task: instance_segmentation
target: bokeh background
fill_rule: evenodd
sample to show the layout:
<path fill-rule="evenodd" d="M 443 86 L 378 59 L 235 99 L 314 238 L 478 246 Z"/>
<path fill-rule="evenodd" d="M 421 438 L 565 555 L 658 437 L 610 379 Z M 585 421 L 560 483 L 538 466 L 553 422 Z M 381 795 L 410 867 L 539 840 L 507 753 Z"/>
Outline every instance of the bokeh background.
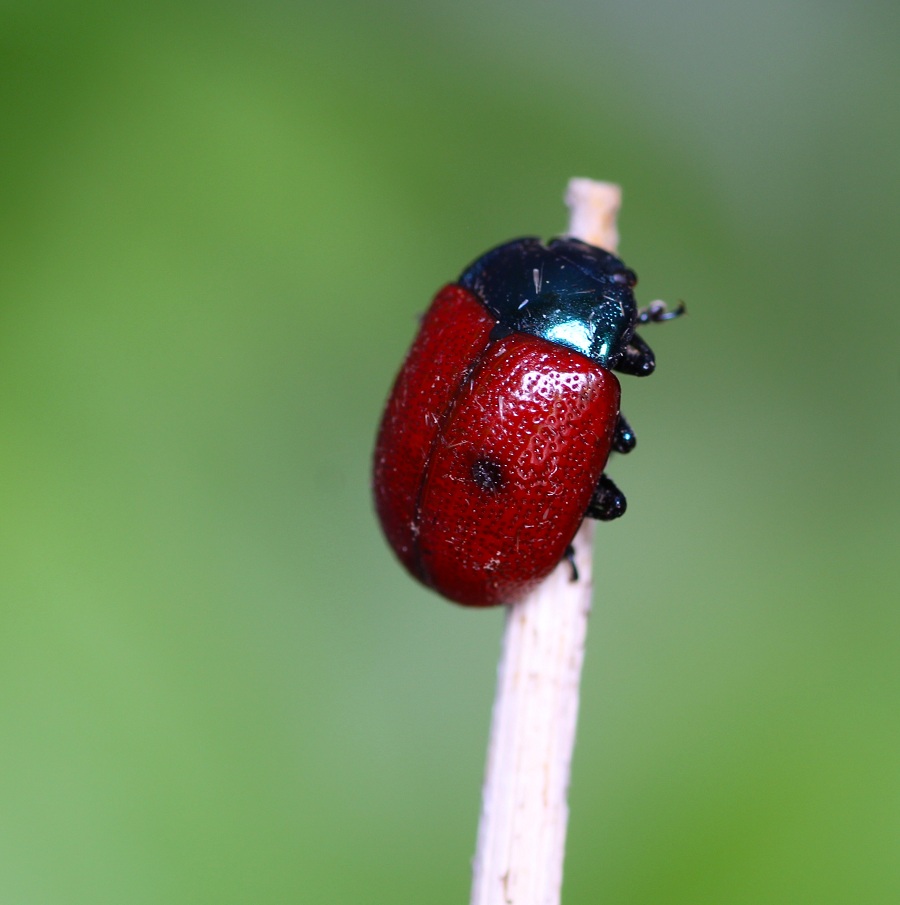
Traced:
<path fill-rule="evenodd" d="M 383 544 L 370 507 L 369 455 L 381 405 L 421 313 L 436 289 L 489 246 L 522 234 L 552 235 L 566 225 L 561 192 L 572 174 L 619 181 L 625 188 L 621 254 L 641 275 L 640 299 L 686 300 L 690 317 L 646 331 L 660 364 L 651 381 L 624 380 L 625 405 L 640 448 L 611 467 L 631 503 L 626 519 L 598 530 L 598 583 L 587 656 L 564 894 L 566 903 L 895 903 L 900 900 L 900 601 L 898 590 L 898 279 L 898 6 L 843 0 L 565 2 L 114 3 L 4 2 L 0 16 L 0 896 L 3 905 L 466 902 L 502 613 L 461 611 L 408 580 Z"/>

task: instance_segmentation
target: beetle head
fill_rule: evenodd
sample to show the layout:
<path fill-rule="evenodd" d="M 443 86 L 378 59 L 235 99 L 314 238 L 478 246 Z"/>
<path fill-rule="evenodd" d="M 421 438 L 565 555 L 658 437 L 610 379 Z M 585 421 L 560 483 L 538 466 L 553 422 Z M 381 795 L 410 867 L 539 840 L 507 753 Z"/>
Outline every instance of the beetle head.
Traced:
<path fill-rule="evenodd" d="M 532 334 L 580 352 L 605 367 L 613 367 L 632 336 L 637 316 L 637 308 L 632 290 L 637 278 L 619 259 L 607 252 L 575 239 L 558 237 L 545 245 L 538 239 L 524 238 L 495 248 L 472 264 L 460 277 L 459 284 L 478 295 L 499 322 L 492 335 L 496 338 L 517 332 Z"/>

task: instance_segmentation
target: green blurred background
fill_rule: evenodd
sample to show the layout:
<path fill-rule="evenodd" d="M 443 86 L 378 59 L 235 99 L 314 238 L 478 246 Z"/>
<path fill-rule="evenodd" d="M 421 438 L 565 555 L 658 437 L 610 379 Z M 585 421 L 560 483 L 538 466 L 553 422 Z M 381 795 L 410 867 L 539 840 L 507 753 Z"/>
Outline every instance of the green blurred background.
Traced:
<path fill-rule="evenodd" d="M 900 627 L 898 616 L 898 304 L 898 8 L 895 3 L 799 2 L 429 3 L 189 3 L 3 3 L 0 21 L 0 895 L 2 904 L 466 903 L 502 612 L 464 612 L 413 584 L 386 550 L 370 508 L 369 455 L 382 402 L 423 309 L 439 286 L 491 245 L 521 234 L 552 235 L 566 225 L 561 193 L 570 175 L 612 179 L 625 186 L 621 254 L 641 274 L 640 299 L 686 300 L 690 317 L 646 332 L 660 363 L 652 381 L 624 380 L 625 406 L 641 444 L 611 471 L 630 499 L 628 517 L 598 530 L 598 583 L 585 674 L 564 895 L 565 903 L 895 903 L 900 901 Z"/>

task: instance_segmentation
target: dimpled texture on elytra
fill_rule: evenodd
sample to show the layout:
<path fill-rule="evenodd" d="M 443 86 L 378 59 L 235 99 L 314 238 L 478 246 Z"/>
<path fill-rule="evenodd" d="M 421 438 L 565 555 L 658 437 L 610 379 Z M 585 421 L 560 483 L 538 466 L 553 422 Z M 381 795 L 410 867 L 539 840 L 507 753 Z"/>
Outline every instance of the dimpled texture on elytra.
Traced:
<path fill-rule="evenodd" d="M 391 545 L 407 568 L 427 585 L 459 603 L 478 606 L 517 602 L 548 574 L 561 559 L 578 528 L 608 457 L 619 406 L 619 383 L 613 374 L 581 354 L 535 336 L 516 333 L 492 342 L 488 336 L 495 322 L 475 296 L 454 285 L 439 292 L 394 386 L 376 446 L 375 504 Z"/>

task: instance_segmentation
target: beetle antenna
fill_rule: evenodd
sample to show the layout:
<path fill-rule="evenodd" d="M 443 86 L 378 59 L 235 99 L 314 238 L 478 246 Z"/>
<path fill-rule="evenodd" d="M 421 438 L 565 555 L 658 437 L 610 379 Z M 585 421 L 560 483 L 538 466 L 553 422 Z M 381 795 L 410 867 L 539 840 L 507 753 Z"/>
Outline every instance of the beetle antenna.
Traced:
<path fill-rule="evenodd" d="M 674 319 L 686 314 L 686 307 L 684 301 L 679 301 L 678 305 L 674 310 L 669 310 L 666 302 L 659 300 L 655 300 L 645 307 L 639 310 L 637 320 L 639 324 L 657 323 Z"/>

